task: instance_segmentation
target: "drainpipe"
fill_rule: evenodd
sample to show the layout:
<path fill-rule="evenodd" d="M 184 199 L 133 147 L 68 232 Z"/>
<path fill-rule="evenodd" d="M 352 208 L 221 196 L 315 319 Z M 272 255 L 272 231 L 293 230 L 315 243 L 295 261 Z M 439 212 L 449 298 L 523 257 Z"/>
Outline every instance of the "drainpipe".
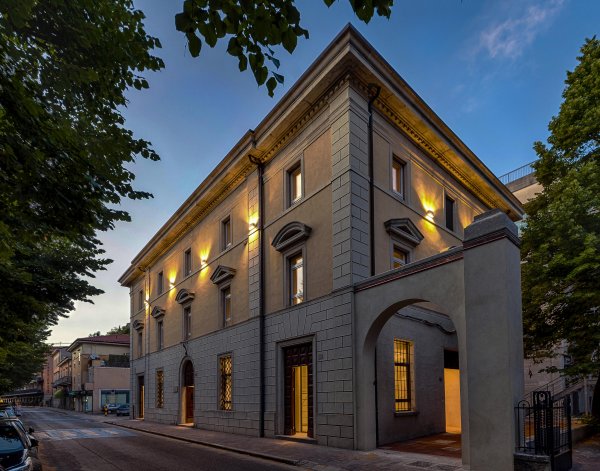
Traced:
<path fill-rule="evenodd" d="M 265 281 L 264 256 L 264 177 L 264 165 L 259 158 L 249 155 L 250 162 L 257 165 L 258 177 L 258 211 L 259 213 L 257 230 L 259 239 L 258 255 L 259 259 L 259 371 L 259 395 L 260 399 L 259 406 L 259 436 L 264 438 L 265 418 L 265 332 L 264 291 Z M 255 147 L 254 134 L 253 135 L 253 147 Z"/>
<path fill-rule="evenodd" d="M 370 229 L 370 275 L 375 276 L 375 259 L 374 236 L 374 173 L 373 128 L 373 103 L 379 96 L 381 91 L 381 87 L 372 83 L 368 85 L 368 97 L 369 95 L 368 108 L 369 117 L 368 124 L 368 136 L 369 140 L 368 155 L 369 177 Z"/>
<path fill-rule="evenodd" d="M 368 137 L 369 141 L 368 152 L 369 180 L 369 207 L 370 229 L 370 275 L 375 276 L 375 239 L 374 232 L 375 222 L 374 213 L 375 209 L 374 200 L 374 161 L 373 138 L 373 103 L 379 96 L 381 91 L 381 87 L 373 83 L 368 85 L 368 111 L 369 115 L 368 124 Z M 376 446 L 379 446 L 379 431 L 378 408 L 377 362 L 377 350 L 375 347 L 374 356 L 374 373 L 375 377 L 373 381 L 375 397 L 375 404 Z"/>

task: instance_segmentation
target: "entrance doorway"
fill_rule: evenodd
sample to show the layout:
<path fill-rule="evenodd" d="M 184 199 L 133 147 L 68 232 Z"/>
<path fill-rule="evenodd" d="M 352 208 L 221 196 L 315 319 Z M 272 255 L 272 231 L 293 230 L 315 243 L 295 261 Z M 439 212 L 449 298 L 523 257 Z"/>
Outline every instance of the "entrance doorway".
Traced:
<path fill-rule="evenodd" d="M 138 379 L 138 412 L 137 416 L 140 420 L 144 418 L 144 376 L 142 375 L 137 377 Z"/>
<path fill-rule="evenodd" d="M 446 433 L 461 434 L 461 418 L 459 360 L 458 352 L 454 351 L 444 350 L 444 386 L 445 408 Z"/>
<path fill-rule="evenodd" d="M 186 424 L 194 424 L 194 368 L 191 361 L 187 360 L 182 369 L 183 385 L 183 423 Z"/>
<path fill-rule="evenodd" d="M 285 410 L 284 417 L 284 434 L 299 437 L 313 437 L 313 409 L 312 344 L 308 343 L 290 347 L 284 349 L 284 406 Z"/>

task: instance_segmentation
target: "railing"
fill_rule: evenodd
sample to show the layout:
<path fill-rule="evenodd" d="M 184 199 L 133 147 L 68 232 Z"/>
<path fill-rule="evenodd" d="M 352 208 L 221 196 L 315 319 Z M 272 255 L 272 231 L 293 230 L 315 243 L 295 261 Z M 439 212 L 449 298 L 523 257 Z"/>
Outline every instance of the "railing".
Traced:
<path fill-rule="evenodd" d="M 535 171 L 531 165 L 536 161 L 534 161 L 525 165 L 503 175 L 497 178 L 505 185 L 506 185 L 521 178 L 531 174 Z"/>
<path fill-rule="evenodd" d="M 569 396 L 555 400 L 548 391 L 538 391 L 533 393 L 533 403 L 526 401 L 521 401 L 515 409 L 517 429 L 517 435 L 516 451 L 520 453 L 549 457 L 552 471 L 571 470 L 572 462 L 571 408 Z"/>

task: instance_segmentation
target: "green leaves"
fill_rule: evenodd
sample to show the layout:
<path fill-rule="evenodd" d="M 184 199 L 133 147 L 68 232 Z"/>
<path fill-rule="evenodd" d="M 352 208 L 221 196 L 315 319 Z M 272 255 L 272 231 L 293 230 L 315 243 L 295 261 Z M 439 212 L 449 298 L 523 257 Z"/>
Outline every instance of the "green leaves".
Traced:
<path fill-rule="evenodd" d="M 258 86 L 266 84 L 269 96 L 273 96 L 277 85 L 284 83 L 284 77 L 274 71 L 280 67 L 280 61 L 275 56 L 274 48 L 279 45 L 290 54 L 296 49 L 299 37 L 309 38 L 309 32 L 300 26 L 301 15 L 295 5 L 295 0 L 266 0 L 258 2 L 247 0 L 184 0 L 183 11 L 175 15 L 175 25 L 177 30 L 187 35 L 189 53 L 195 58 L 200 54 L 202 39 L 211 47 L 215 46 L 219 40 L 228 36 L 227 53 L 237 58 L 240 71 L 246 70 L 249 64 Z M 394 0 L 348 0 L 360 20 L 368 22 L 375 14 L 389 18 Z M 323 0 L 326 6 L 331 6 L 336 0 Z M 266 58 L 273 67 L 264 64 Z"/>
<path fill-rule="evenodd" d="M 150 53 L 161 43 L 144 32 L 142 12 L 134 9 L 130 0 L 80 0 L 73 2 L 58 0 L 4 0 L 0 6 L 0 180 L 0 324 L 0 390 L 17 387 L 25 378 L 28 382 L 42 361 L 48 329 L 73 309 L 75 301 L 87 302 L 101 291 L 90 285 L 89 278 L 109 264 L 95 234 L 112 228 L 116 221 L 129 221 L 127 212 L 114 209 L 123 198 L 146 198 L 151 195 L 136 190 L 132 185 L 134 177 L 127 166 L 137 158 L 159 159 L 149 142 L 137 138 L 125 127 L 121 109 L 126 104 L 125 93 L 129 88 L 144 89 L 150 85 L 142 73 L 162 69 L 163 61 Z"/>
<path fill-rule="evenodd" d="M 600 358 L 597 354 L 600 344 L 600 206 L 600 44 L 597 39 L 586 40 L 576 69 L 568 73 L 560 112 L 549 123 L 550 134 L 547 145 L 537 141 L 533 146 L 540 159 L 535 163 L 536 177 L 543 186 L 543 192 L 524 206 L 528 216 L 522 238 L 523 317 L 526 348 L 530 356 L 544 356 L 566 339 L 574 363 L 566 369 L 565 374 L 579 374 L 596 373 L 600 367 Z"/>

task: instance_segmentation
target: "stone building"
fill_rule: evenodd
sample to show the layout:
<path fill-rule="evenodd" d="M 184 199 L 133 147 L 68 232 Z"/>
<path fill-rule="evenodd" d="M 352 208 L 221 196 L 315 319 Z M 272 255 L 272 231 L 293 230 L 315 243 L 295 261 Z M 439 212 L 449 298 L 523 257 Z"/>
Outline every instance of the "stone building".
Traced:
<path fill-rule="evenodd" d="M 514 406 L 523 393 L 519 250 L 514 221 L 521 219 L 522 209 L 518 201 L 352 26 L 344 29 L 256 128 L 247 132 L 134 259 L 119 281 L 131 291 L 131 373 L 133 416 L 168 424 L 189 424 L 206 429 L 258 436 L 283 436 L 342 448 L 367 449 L 394 441 L 447 431 L 462 432 L 462 460 L 474 469 L 505 470 L 512 461 L 514 446 Z"/>

